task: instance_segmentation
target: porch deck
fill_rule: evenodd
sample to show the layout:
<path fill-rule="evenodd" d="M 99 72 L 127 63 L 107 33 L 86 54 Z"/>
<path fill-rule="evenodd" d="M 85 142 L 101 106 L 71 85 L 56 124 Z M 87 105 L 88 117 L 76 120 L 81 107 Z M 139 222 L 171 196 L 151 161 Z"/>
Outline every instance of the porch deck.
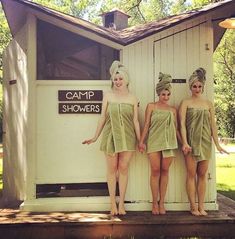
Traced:
<path fill-rule="evenodd" d="M 187 212 L 169 212 L 165 215 L 157 216 L 152 216 L 150 212 L 130 212 L 126 215 L 113 217 L 106 213 L 99 213 L 61 212 L 41 213 L 23 212 L 16 209 L 5 208 L 0 210 L 0 238 L 8 239 L 42 239 L 46 238 L 55 239 L 71 239 L 82 238 L 91 239 L 102 238 L 102 239 L 109 238 L 144 239 L 153 238 L 176 238 L 189 237 L 212 238 L 235 238 L 235 201 L 218 194 L 219 211 L 211 211 L 207 217 L 196 217 L 192 216 Z"/>

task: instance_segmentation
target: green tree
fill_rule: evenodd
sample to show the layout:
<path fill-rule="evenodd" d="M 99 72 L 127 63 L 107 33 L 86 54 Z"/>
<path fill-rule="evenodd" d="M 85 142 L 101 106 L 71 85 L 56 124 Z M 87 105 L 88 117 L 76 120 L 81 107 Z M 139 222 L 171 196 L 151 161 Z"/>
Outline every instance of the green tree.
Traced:
<path fill-rule="evenodd" d="M 166 1 L 158 0 L 104 0 L 101 2 L 100 9 L 100 13 L 109 11 L 113 9 L 119 9 L 130 15 L 129 26 L 133 26 L 144 23 L 154 20 L 160 19 L 169 15 L 170 11 L 170 7 L 172 3 L 172 0 L 164 0 Z"/>
<path fill-rule="evenodd" d="M 10 41 L 11 37 L 10 31 L 2 9 L 2 6 L 0 6 L 0 20 L 1 24 L 0 31 L 0 142 L 2 139 L 2 116 L 3 118 L 2 111 L 2 88 L 3 70 L 3 54 L 4 50 Z"/>
<path fill-rule="evenodd" d="M 173 14 L 177 14 L 181 13 L 185 11 L 189 8 L 189 4 L 186 3 L 186 0 L 179 0 L 177 1 L 176 1 L 173 5 L 171 9 L 171 13 Z"/>
<path fill-rule="evenodd" d="M 235 44 L 234 46 L 235 38 L 235 30 L 227 30 L 225 34 L 214 55 L 214 64 L 215 72 L 214 76 L 215 84 L 215 105 L 218 125 L 219 127 L 219 132 L 222 137 L 228 137 L 235 138 Z"/>
<path fill-rule="evenodd" d="M 11 36 L 7 21 L 6 20 L 4 13 L 2 9 L 2 7 L 0 4 L 0 20 L 1 24 L 0 31 L 0 80 L 2 83 L 2 77 L 3 71 L 2 73 L 3 63 L 2 58 L 4 50 L 10 41 L 11 40 Z"/>
<path fill-rule="evenodd" d="M 99 2 L 99 0 L 33 0 L 33 2 L 38 3 L 42 5 L 71 15 L 76 17 L 85 18 L 92 18 L 95 11 Z"/>

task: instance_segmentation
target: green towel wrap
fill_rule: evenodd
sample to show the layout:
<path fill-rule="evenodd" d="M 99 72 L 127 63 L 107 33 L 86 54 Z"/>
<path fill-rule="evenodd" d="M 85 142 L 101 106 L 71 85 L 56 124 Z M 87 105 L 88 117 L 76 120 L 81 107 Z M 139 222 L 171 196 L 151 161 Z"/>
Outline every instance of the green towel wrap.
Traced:
<path fill-rule="evenodd" d="M 151 116 L 151 121 L 149 129 L 149 132 L 147 140 L 147 153 L 151 153 L 161 151 L 172 150 L 178 148 L 174 119 L 174 115 L 172 111 L 158 109 L 154 109 Z M 168 157 L 173 156 L 175 155 L 168 155 Z M 164 154 L 163 157 L 165 157 Z"/>
<path fill-rule="evenodd" d="M 134 105 L 127 103 L 113 103 L 109 102 L 108 105 L 106 118 L 106 122 L 104 127 L 103 132 L 101 143 L 100 150 L 105 152 L 107 154 L 112 154 L 121 152 L 126 151 L 136 151 L 136 137 L 133 120 L 134 114 Z"/>
<path fill-rule="evenodd" d="M 205 109 L 195 108 L 187 108 L 186 117 L 186 123 L 187 137 L 188 143 L 192 148 L 192 154 L 194 157 L 196 161 L 208 160 L 211 158 L 212 148 L 212 134 L 210 124 L 210 115 L 209 110 Z"/>

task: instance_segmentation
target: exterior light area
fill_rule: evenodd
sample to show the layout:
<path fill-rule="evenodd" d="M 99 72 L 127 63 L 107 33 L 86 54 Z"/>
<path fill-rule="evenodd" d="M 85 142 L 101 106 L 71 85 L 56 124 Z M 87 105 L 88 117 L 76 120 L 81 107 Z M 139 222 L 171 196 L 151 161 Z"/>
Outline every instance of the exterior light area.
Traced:
<path fill-rule="evenodd" d="M 232 18 L 228 18 L 223 21 L 219 23 L 219 26 L 224 28 L 231 29 L 235 29 L 235 17 L 230 17 Z"/>

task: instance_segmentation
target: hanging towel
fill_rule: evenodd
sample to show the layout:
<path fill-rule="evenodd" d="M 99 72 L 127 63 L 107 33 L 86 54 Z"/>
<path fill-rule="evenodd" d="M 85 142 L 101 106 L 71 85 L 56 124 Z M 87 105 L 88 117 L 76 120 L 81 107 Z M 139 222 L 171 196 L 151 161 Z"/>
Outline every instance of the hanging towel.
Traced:
<path fill-rule="evenodd" d="M 151 120 L 147 141 L 147 153 L 149 153 L 161 151 L 170 149 L 174 149 L 178 148 L 174 119 L 174 115 L 172 111 L 158 109 L 154 109 L 151 116 Z"/>
<path fill-rule="evenodd" d="M 186 117 L 186 123 L 187 137 L 188 143 L 192 148 L 192 154 L 195 158 L 197 161 L 208 160 L 211 158 L 212 148 L 212 134 L 210 125 L 210 115 L 209 110 L 205 109 L 195 108 L 187 108 Z"/>
<path fill-rule="evenodd" d="M 133 118 L 134 114 L 134 105 L 127 103 L 108 103 L 107 114 L 106 122 L 104 127 L 103 132 L 101 143 L 100 150 L 108 154 L 112 154 L 125 151 L 136 151 L 136 136 L 134 128 Z"/>

